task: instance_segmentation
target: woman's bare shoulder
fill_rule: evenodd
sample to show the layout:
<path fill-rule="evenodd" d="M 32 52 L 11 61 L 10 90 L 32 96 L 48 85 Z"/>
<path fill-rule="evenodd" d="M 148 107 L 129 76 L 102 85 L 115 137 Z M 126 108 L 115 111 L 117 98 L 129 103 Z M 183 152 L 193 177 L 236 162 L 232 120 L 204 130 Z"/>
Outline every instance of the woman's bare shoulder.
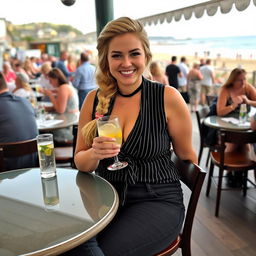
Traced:
<path fill-rule="evenodd" d="M 164 90 L 164 94 L 166 99 L 167 97 L 167 100 L 174 101 L 172 100 L 176 100 L 180 98 L 181 98 L 180 92 L 175 88 L 169 85 L 165 85 Z"/>

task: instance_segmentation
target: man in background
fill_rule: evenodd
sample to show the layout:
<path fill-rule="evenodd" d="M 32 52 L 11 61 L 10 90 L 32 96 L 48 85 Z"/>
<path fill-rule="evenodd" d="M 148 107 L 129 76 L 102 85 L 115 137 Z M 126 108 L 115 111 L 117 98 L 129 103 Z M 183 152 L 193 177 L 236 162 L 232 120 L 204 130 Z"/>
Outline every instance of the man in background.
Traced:
<path fill-rule="evenodd" d="M 204 106 L 206 103 L 206 96 L 211 94 L 212 88 L 214 84 L 215 79 L 214 78 L 214 70 L 212 66 L 211 65 L 211 60 L 209 59 L 207 59 L 205 65 L 201 66 L 200 69 L 203 78 L 201 81 L 201 104 Z"/>
<path fill-rule="evenodd" d="M 83 51 L 80 55 L 80 65 L 75 72 L 73 83 L 73 86 L 78 89 L 79 105 L 79 109 L 81 109 L 84 100 L 89 91 L 90 91 L 96 88 L 95 73 L 95 67 L 89 63 L 89 54 Z"/>
<path fill-rule="evenodd" d="M 168 78 L 169 84 L 171 86 L 175 87 L 177 90 L 179 86 L 178 81 L 178 76 L 181 77 L 182 77 L 182 74 L 179 67 L 178 67 L 176 63 L 177 61 L 177 57 L 172 55 L 171 62 L 166 68 L 166 72 L 165 73 Z"/>
<path fill-rule="evenodd" d="M 65 51 L 61 51 L 60 56 L 60 60 L 55 63 L 55 67 L 60 69 L 69 81 L 73 73 L 68 71 L 67 67 L 65 63 L 67 61 L 68 57 L 68 53 Z"/>
<path fill-rule="evenodd" d="M 187 103 L 189 103 L 189 101 L 187 89 L 187 76 L 189 72 L 189 69 L 186 63 L 186 59 L 185 57 L 181 57 L 180 63 L 178 65 L 182 74 L 182 77 L 178 76 L 178 80 L 179 88 L 178 88 L 182 96 L 186 102 Z"/>
<path fill-rule="evenodd" d="M 0 71 L 0 137 L 0 143 L 15 142 L 32 139 L 38 135 L 38 131 L 36 123 L 35 114 L 34 110 L 31 104 L 27 99 L 14 95 L 10 93 L 3 75 Z M 6 170 L 10 170 L 38 166 L 38 160 L 36 154 L 31 154 L 33 155 L 28 155 L 17 158 L 13 158 L 5 159 L 5 166 Z"/>

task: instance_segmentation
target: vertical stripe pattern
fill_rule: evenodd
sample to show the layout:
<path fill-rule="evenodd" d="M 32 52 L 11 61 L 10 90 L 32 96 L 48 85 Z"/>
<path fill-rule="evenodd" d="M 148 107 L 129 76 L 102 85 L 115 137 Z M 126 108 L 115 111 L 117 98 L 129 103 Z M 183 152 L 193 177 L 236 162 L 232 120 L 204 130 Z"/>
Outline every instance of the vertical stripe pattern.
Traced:
<path fill-rule="evenodd" d="M 109 159 L 105 159 L 101 161 L 96 171 L 99 175 L 112 182 L 124 182 L 130 184 L 147 182 L 148 183 L 168 183 L 174 181 L 179 180 L 179 175 L 171 159 L 170 145 L 171 139 L 168 133 L 164 105 L 164 85 L 144 79 L 143 77 L 143 85 L 141 95 L 141 99 L 140 112 L 133 128 L 126 141 L 121 148 L 121 152 L 119 154 L 119 159 L 121 160 L 127 161 L 129 165 L 123 169 L 115 171 L 109 171 L 105 168 L 113 162 L 113 158 Z"/>

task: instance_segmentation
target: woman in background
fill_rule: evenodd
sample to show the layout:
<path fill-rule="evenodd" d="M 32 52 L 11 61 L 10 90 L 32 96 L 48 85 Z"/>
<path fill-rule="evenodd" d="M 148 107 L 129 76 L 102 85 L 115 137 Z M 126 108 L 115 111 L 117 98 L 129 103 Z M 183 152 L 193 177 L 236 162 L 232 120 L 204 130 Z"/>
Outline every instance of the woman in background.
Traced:
<path fill-rule="evenodd" d="M 43 89 L 43 93 L 48 96 L 54 107 L 46 107 L 47 112 L 51 110 L 60 114 L 65 113 L 70 113 L 77 114 L 79 113 L 78 104 L 78 96 L 76 91 L 73 86 L 69 84 L 67 79 L 64 75 L 61 70 L 57 68 L 54 68 L 48 73 L 48 77 L 51 84 L 56 90 L 56 94 L 51 90 L 47 89 Z M 53 131 L 54 140 L 58 142 L 64 142 L 71 141 L 73 138 L 72 131 L 72 127 L 67 127 Z"/>
<path fill-rule="evenodd" d="M 34 94 L 32 89 L 29 83 L 29 78 L 27 74 L 23 73 L 16 73 L 16 78 L 15 83 L 16 87 L 13 91 L 13 94 L 17 96 L 28 98 L 30 98 L 32 94 Z"/>
<path fill-rule="evenodd" d="M 245 103 L 249 106 L 253 106 L 256 107 L 256 89 L 250 84 L 246 80 L 246 70 L 239 68 L 234 68 L 231 72 L 227 81 L 223 85 L 220 90 L 217 103 L 217 116 L 224 116 L 233 113 L 239 113 L 240 108 L 240 104 Z"/>
<path fill-rule="evenodd" d="M 155 81 L 156 81 L 162 84 L 167 85 L 168 85 L 168 80 L 165 74 L 163 69 L 161 67 L 159 63 L 160 62 L 155 61 L 150 64 L 150 72 L 152 76 L 152 80 Z"/>

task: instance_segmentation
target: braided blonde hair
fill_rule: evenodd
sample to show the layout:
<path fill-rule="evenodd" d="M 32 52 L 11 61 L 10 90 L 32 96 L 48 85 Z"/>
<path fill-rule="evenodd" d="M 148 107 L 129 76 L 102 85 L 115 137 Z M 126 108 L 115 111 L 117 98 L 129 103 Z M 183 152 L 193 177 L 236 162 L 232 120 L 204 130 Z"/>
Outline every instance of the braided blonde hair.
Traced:
<path fill-rule="evenodd" d="M 106 25 L 101 32 L 97 40 L 98 60 L 98 64 L 96 76 L 96 80 L 99 87 L 98 96 L 98 104 L 96 108 L 97 114 L 101 115 L 105 115 L 108 111 L 110 101 L 112 97 L 116 94 L 118 85 L 116 79 L 112 75 L 109 70 L 108 57 L 109 44 L 112 39 L 117 36 L 127 33 L 132 33 L 136 34 L 141 41 L 143 48 L 145 52 L 146 60 L 146 66 L 151 61 L 152 57 L 148 38 L 147 34 L 142 25 L 138 20 L 134 20 L 127 17 L 121 17 L 106 24 Z M 82 133 L 84 137 L 87 144 L 91 147 L 93 139 L 96 135 L 97 129 L 96 118 L 85 125 L 82 129 Z"/>

